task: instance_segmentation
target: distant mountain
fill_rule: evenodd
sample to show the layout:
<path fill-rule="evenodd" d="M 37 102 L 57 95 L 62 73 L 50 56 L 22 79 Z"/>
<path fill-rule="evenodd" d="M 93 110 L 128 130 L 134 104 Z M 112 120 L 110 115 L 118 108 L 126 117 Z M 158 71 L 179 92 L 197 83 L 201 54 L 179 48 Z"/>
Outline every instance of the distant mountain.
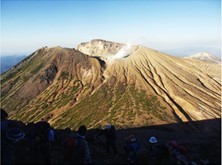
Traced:
<path fill-rule="evenodd" d="M 8 111 L 11 119 L 15 119 L 27 122 L 36 122 L 40 120 L 47 120 L 54 128 L 64 128 L 69 127 L 74 130 L 83 124 L 90 128 L 94 128 L 107 123 L 113 124 L 120 128 L 124 128 L 156 125 L 189 121 L 193 121 L 217 118 L 221 118 L 221 65 L 203 62 L 198 60 L 180 58 L 171 56 L 142 46 L 134 46 L 127 44 L 123 44 L 102 40 L 95 40 L 79 45 L 77 49 L 57 47 L 49 48 L 45 47 L 37 50 L 12 69 L 1 75 L 1 106 Z"/>
<path fill-rule="evenodd" d="M 24 59 L 26 56 L 22 55 L 21 56 L 15 55 L 12 55 L 8 56 L 2 56 L 1 59 L 1 73 L 2 73 L 8 70 L 15 65 Z"/>
<path fill-rule="evenodd" d="M 205 52 L 201 52 L 199 53 L 198 53 L 191 55 L 187 57 L 184 58 L 186 58 L 199 60 L 213 63 L 219 63 L 217 64 L 221 63 L 221 60 L 215 56 L 209 53 Z"/>

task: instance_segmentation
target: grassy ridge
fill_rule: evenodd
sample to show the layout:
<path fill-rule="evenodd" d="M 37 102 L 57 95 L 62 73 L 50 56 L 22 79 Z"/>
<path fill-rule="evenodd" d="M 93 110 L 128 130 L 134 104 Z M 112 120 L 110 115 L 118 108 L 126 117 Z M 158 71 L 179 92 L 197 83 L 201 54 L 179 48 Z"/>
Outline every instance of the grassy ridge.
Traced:
<path fill-rule="evenodd" d="M 171 121 L 172 119 L 166 116 L 166 108 L 162 106 L 156 97 L 152 95 L 148 96 L 146 95 L 145 91 L 136 90 L 133 86 L 129 87 L 125 86 L 121 83 L 117 83 L 114 88 L 113 88 L 106 84 L 104 84 L 96 91 L 91 95 L 86 98 L 80 102 L 75 106 L 70 108 L 58 118 L 54 125 L 57 128 L 64 128 L 69 127 L 74 129 L 78 128 L 82 124 L 86 125 L 89 127 L 95 128 L 105 123 L 111 123 L 121 127 L 126 125 L 128 126 L 132 126 L 136 124 L 135 122 L 136 118 L 142 119 L 142 125 L 151 125 L 152 123 L 147 119 L 157 118 L 163 121 Z"/>
<path fill-rule="evenodd" d="M 47 55 L 47 51 L 40 51 L 35 55 L 28 59 L 16 67 L 12 71 L 5 73 L 1 81 L 4 82 L 1 94 L 4 98 L 1 100 L 2 108 L 6 108 L 8 112 L 15 111 L 9 114 L 11 119 L 21 120 L 26 123 L 31 122 L 36 122 L 42 120 L 48 120 L 56 128 L 60 128 L 62 129 L 68 127 L 75 129 L 83 124 L 90 128 L 94 128 L 107 123 L 110 123 L 120 127 L 127 127 L 151 125 L 157 121 L 170 122 L 175 119 L 168 117 L 166 112 L 166 108 L 161 105 L 157 97 L 153 95 L 148 91 L 140 90 L 137 89 L 134 84 L 127 84 L 126 80 L 120 81 L 118 77 L 112 76 L 108 78 L 103 82 L 93 82 L 90 78 L 82 76 L 91 66 L 87 56 L 80 54 L 73 54 L 73 56 L 68 56 L 67 52 L 61 55 L 61 51 L 56 51 L 55 55 L 59 57 L 47 59 L 49 57 L 54 57 Z M 100 72 L 97 73 L 99 76 Z"/>
<path fill-rule="evenodd" d="M 21 91 L 24 83 L 31 79 L 33 78 L 31 77 L 38 77 L 40 69 L 42 69 L 44 65 L 45 61 L 44 52 L 40 52 L 37 56 L 32 57 L 32 59 L 28 58 L 22 64 L 18 65 L 17 65 L 11 70 L 5 73 L 1 76 L 1 102 L 2 108 L 7 109 L 8 112 L 18 110 L 18 111 L 24 107 L 24 105 L 28 103 L 32 98 L 27 98 L 23 100 L 23 98 L 17 95 Z M 10 93 L 10 95 L 7 94 Z"/>
<path fill-rule="evenodd" d="M 77 128 L 83 124 L 88 127 L 95 128 L 106 123 L 110 123 L 120 127 L 126 126 L 131 127 L 137 125 L 152 125 L 152 119 L 156 118 L 162 121 L 169 121 L 173 120 L 166 116 L 166 109 L 160 103 L 156 97 L 152 95 L 147 96 L 146 91 L 142 90 L 138 90 L 133 86 L 128 86 L 123 83 L 119 82 L 112 87 L 107 83 L 103 84 L 100 88 L 93 93 L 82 100 L 78 102 L 74 105 L 77 95 L 84 91 L 84 88 L 88 88 L 87 84 L 82 90 L 79 80 L 66 80 L 66 84 L 62 84 L 67 88 L 62 88 L 61 85 L 64 80 L 60 79 L 58 83 L 44 91 L 44 97 L 37 98 L 12 117 L 13 119 L 17 119 L 21 120 L 25 122 L 35 122 L 39 121 L 43 119 L 48 120 L 53 116 L 51 112 L 57 109 L 63 109 L 66 111 L 53 120 L 53 126 L 56 128 L 63 129 L 69 127 L 73 129 Z"/>

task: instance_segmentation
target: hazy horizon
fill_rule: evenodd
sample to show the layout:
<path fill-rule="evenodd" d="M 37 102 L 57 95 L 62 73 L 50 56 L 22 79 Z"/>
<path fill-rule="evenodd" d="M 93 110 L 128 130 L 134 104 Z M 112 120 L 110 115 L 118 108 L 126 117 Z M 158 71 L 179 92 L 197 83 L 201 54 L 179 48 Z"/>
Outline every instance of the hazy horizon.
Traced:
<path fill-rule="evenodd" d="M 211 50 L 213 49 L 206 51 L 204 51 L 204 50 L 200 48 L 196 48 L 196 49 L 191 47 L 189 48 L 183 48 L 171 49 L 167 49 L 161 50 L 155 49 L 157 50 L 164 53 L 174 56 L 183 57 L 189 56 L 194 54 L 202 52 L 206 52 L 211 54 L 221 59 L 221 55 L 219 50 L 217 55 L 217 50 Z M 30 52 L 26 52 L 12 53 L 7 53 L 1 52 L 0 57 L 9 56 L 28 56 L 30 55 L 38 49 L 34 50 Z M 56 46 L 52 46 L 52 47 L 59 46 L 61 45 L 54 45 Z M 67 47 L 70 48 L 76 48 L 76 46 L 74 47 Z M 146 48 L 150 48 L 154 49 L 155 48 L 149 47 Z M 42 47 L 37 48 L 39 49 Z"/>
<path fill-rule="evenodd" d="M 178 0 L 168 0 L 164 1 L 160 0 L 154 1 L 150 0 L 144 1 L 145 0 L 118 1 L 114 0 L 104 1 L 99 0 L 89 1 L 71 1 L 67 0 L 63 1 L 58 0 L 56 1 L 10 1 L 3 0 L 1 3 L 1 56 L 6 55 L 28 55 L 40 48 L 46 46 L 50 47 L 59 46 L 63 47 L 76 48 L 77 44 L 95 39 L 102 39 L 116 42 L 138 44 L 177 56 L 186 56 L 200 52 L 208 52 L 220 58 L 221 50 L 221 2 L 218 0 L 196 0 L 192 1 Z"/>

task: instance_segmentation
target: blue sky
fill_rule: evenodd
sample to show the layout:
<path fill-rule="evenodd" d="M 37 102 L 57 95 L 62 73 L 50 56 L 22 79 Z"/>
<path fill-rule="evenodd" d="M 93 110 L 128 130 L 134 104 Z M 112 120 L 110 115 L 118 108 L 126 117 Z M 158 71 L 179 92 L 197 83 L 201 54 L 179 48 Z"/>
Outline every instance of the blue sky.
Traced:
<path fill-rule="evenodd" d="M 220 0 L 108 0 L 104 1 L 100 0 L 65 0 L 61 1 L 45 0 L 26 0 L 22 1 L 8 0 L 1 0 L 1 55 L 12 54 L 29 54 L 39 48 L 45 46 L 53 47 L 51 46 L 76 47 L 78 43 L 89 41 L 93 39 L 102 39 L 124 43 L 129 42 L 135 44 L 141 44 L 147 47 L 163 51 L 177 55 L 187 55 L 201 51 L 206 51 L 214 54 L 220 57 L 221 45 L 221 4 Z"/>

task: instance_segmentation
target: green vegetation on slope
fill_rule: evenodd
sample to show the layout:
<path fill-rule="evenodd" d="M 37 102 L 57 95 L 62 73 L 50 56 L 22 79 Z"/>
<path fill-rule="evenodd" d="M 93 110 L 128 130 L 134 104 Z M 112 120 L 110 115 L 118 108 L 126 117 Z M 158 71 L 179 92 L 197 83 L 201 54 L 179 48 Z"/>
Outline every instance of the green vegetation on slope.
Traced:
<path fill-rule="evenodd" d="M 59 128 L 63 129 L 69 127 L 73 129 L 77 128 L 83 124 L 89 127 L 95 128 L 105 123 L 110 123 L 120 127 L 130 127 L 144 125 L 152 125 L 153 123 L 152 119 L 157 119 L 163 121 L 170 121 L 174 120 L 168 117 L 167 118 L 165 106 L 164 108 L 155 96 L 151 95 L 147 96 L 146 92 L 143 90 L 138 90 L 133 86 L 128 86 L 121 82 L 118 82 L 112 87 L 106 83 L 102 85 L 93 93 L 89 95 L 75 104 L 77 95 L 81 94 L 81 92 L 85 90 L 81 88 L 81 81 L 77 80 L 72 80 L 74 83 L 72 84 L 70 79 L 66 80 L 66 84 L 63 84 L 63 87 L 58 85 L 61 85 L 63 80 L 61 78 L 57 85 L 48 88 L 43 92 L 44 98 L 37 98 L 31 102 L 15 115 L 14 114 L 13 119 L 17 119 L 21 120 L 25 122 L 35 122 L 39 121 L 43 119 L 48 120 L 53 116 L 52 113 L 55 109 L 62 109 L 65 111 L 58 116 L 59 117 L 53 119 L 53 125 L 55 128 Z M 87 84 L 84 88 L 88 88 Z"/>
<path fill-rule="evenodd" d="M 1 95 L 2 97 L 1 102 L 2 108 L 7 109 L 8 112 L 19 110 L 23 108 L 25 104 L 26 104 L 33 98 L 25 98 L 25 99 L 20 96 L 18 96 L 19 91 L 21 92 L 23 85 L 29 80 L 33 79 L 37 75 L 41 68 L 43 68 L 45 61 L 44 52 L 40 52 L 37 56 L 33 56 L 32 59 L 30 57 L 25 60 L 24 63 L 15 66 L 14 69 L 9 71 L 2 75 L 1 80 L 2 87 L 1 91 Z M 10 95 L 7 94 L 10 93 Z"/>
<path fill-rule="evenodd" d="M 79 127 L 82 124 L 95 128 L 99 126 L 105 122 L 114 124 L 121 127 L 127 126 L 130 127 L 141 124 L 142 125 L 152 125 L 151 118 L 157 118 L 162 121 L 170 121 L 174 120 L 166 116 L 166 110 L 160 103 L 156 97 L 152 95 L 148 96 L 146 95 L 145 91 L 140 91 L 135 89 L 134 86 L 128 87 L 119 81 L 114 87 L 104 84 L 96 91 L 91 95 L 81 101 L 75 106 L 70 108 L 65 112 L 58 118 L 53 126 L 57 128 L 64 128 L 69 127 L 75 129 Z M 139 120 L 137 124 L 136 120 Z"/>

